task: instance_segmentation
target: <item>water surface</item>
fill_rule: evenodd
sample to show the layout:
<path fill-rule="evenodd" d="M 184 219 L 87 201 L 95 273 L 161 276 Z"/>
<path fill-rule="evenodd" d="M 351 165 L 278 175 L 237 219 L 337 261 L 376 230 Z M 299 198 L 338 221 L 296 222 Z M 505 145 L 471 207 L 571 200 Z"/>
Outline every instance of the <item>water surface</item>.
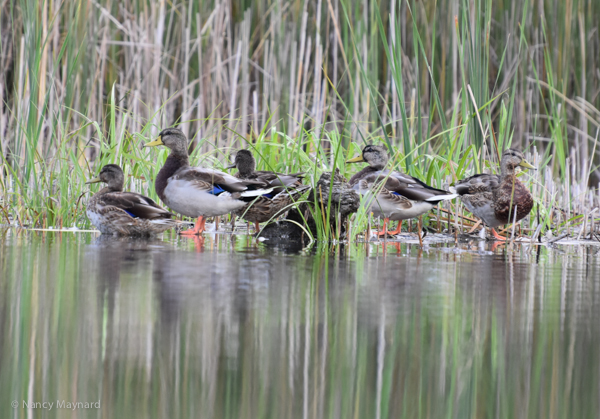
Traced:
<path fill-rule="evenodd" d="M 38 233 L 0 229 L 0 418 L 417 418 L 597 418 L 600 413 L 600 267 L 597 247 L 517 247 L 511 253 L 501 247 L 493 252 L 479 242 L 431 246 L 426 252 L 410 245 L 372 243 L 304 250 L 291 246 L 286 249 L 268 247 L 247 236 L 207 235 L 203 243 L 168 235 L 158 240 L 107 239 L 88 233 Z M 99 404 L 67 410 L 67 402 Z"/>

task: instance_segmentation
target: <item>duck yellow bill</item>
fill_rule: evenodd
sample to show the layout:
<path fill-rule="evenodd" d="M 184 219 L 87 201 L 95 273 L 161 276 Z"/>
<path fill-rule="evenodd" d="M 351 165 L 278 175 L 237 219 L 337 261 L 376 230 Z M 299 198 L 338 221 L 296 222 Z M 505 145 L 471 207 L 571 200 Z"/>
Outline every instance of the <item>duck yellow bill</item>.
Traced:
<path fill-rule="evenodd" d="M 147 143 L 143 146 L 146 147 L 152 147 L 161 145 L 165 145 L 164 144 L 162 141 L 162 139 L 160 135 L 157 139 L 149 143 Z"/>
<path fill-rule="evenodd" d="M 537 168 L 529 163 L 525 160 L 522 160 L 519 166 L 524 167 L 530 169 L 538 170 L 537 169 Z"/>
<path fill-rule="evenodd" d="M 97 178 L 94 178 L 86 182 L 86 184 L 90 184 L 97 183 L 101 182 L 101 179 L 99 177 L 95 177 Z"/>
<path fill-rule="evenodd" d="M 363 162 L 364 160 L 362 154 L 351 159 L 346 161 L 346 163 Z"/>

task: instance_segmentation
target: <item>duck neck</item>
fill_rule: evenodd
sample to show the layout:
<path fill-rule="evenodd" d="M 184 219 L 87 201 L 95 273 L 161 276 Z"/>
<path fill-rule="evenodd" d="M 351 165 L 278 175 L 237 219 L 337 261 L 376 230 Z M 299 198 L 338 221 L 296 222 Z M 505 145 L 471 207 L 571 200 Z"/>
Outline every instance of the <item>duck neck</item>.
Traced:
<path fill-rule="evenodd" d="M 242 161 L 237 165 L 238 173 L 240 178 L 244 179 L 252 177 L 255 173 L 256 165 L 256 163 L 253 157 L 251 159 L 247 159 Z"/>
<path fill-rule="evenodd" d="M 501 178 L 504 179 L 508 178 L 512 179 L 515 175 L 515 170 L 507 164 L 502 164 L 501 167 Z"/>
<path fill-rule="evenodd" d="M 97 195 L 102 195 L 107 193 L 116 192 L 122 192 L 123 190 L 123 183 L 121 182 L 109 182 L 108 184 L 97 193 Z"/>
<path fill-rule="evenodd" d="M 252 177 L 252 176 L 255 172 L 255 171 L 252 167 L 242 166 L 238 168 L 239 177 L 243 179 Z"/>
<path fill-rule="evenodd" d="M 168 157 L 163 166 L 159 172 L 156 178 L 155 185 L 155 190 L 157 194 L 164 203 L 165 199 L 165 195 L 164 192 L 167 185 L 168 179 L 177 172 L 181 168 L 189 166 L 189 159 L 187 155 L 183 155 L 179 153 L 172 153 Z"/>
<path fill-rule="evenodd" d="M 373 172 L 375 172 L 380 170 L 382 170 L 372 166 L 367 166 L 357 173 L 350 178 L 349 182 L 350 186 L 352 186 L 359 182 L 362 178 Z"/>

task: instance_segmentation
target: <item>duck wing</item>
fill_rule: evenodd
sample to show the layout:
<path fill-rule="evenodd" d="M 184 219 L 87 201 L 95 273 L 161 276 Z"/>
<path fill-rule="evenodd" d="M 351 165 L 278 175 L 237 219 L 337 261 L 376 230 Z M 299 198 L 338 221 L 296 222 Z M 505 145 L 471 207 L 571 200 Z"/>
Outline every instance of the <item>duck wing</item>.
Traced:
<path fill-rule="evenodd" d="M 457 194 L 462 195 L 470 195 L 491 192 L 499 186 L 501 180 L 499 175 L 485 174 L 477 174 L 470 177 L 458 181 L 454 187 Z"/>
<path fill-rule="evenodd" d="M 235 194 L 239 197 L 251 197 L 271 192 L 272 188 L 262 180 L 258 179 L 252 179 L 242 180 L 221 171 L 213 169 L 196 167 L 187 167 L 181 169 L 174 174 L 171 179 L 185 182 L 187 187 L 203 192 L 207 192 L 214 195 L 219 195 L 224 192 Z"/>
<path fill-rule="evenodd" d="M 420 201 L 437 202 L 456 197 L 457 195 L 446 191 L 434 188 L 426 184 L 417 178 L 397 171 L 390 172 L 388 171 L 380 171 L 366 177 L 367 180 L 375 178 L 379 181 L 385 181 L 385 188 L 391 192 L 405 197 L 414 201 Z"/>
<path fill-rule="evenodd" d="M 291 174 L 286 174 L 269 171 L 255 171 L 248 176 L 241 178 L 238 172 L 235 176 L 240 179 L 262 183 L 262 187 L 272 188 L 269 198 L 274 196 L 281 192 L 297 188 L 302 185 L 302 180 L 304 176 L 304 172 Z"/>
<path fill-rule="evenodd" d="M 118 208 L 126 212 L 130 216 L 135 218 L 152 219 L 171 218 L 174 214 L 171 213 L 158 205 L 155 201 L 148 197 L 132 192 L 114 192 L 110 193 L 107 193 L 102 196 L 102 204 L 106 207 L 113 207 Z"/>
<path fill-rule="evenodd" d="M 398 186 L 396 179 L 383 176 L 376 176 L 372 175 L 360 180 L 354 187 L 361 195 L 368 196 L 372 193 L 375 194 L 373 198 L 367 198 L 368 201 L 372 199 L 371 208 L 379 209 L 382 213 L 386 213 L 386 207 L 388 210 L 390 206 L 397 210 L 407 210 L 411 208 L 412 204 L 411 200 L 388 189 L 388 186 L 393 188 Z"/>
<path fill-rule="evenodd" d="M 301 183 L 301 179 L 304 178 L 304 173 L 285 174 L 269 171 L 255 171 L 249 176 L 242 179 L 261 181 L 269 185 L 274 186 L 283 186 L 288 187 L 293 185 L 297 183 Z M 235 175 L 239 177 L 239 173 Z"/>
<path fill-rule="evenodd" d="M 257 178 L 263 181 L 272 187 L 276 188 L 272 193 L 277 193 L 282 191 L 286 189 L 293 188 L 302 184 L 301 178 L 296 174 L 286 174 L 270 172 L 264 172 L 260 173 L 257 173 Z"/>
<path fill-rule="evenodd" d="M 261 177 L 265 176 L 269 177 L 286 176 L 292 176 L 298 178 L 304 178 L 305 176 L 305 172 L 301 172 L 289 174 L 279 173 L 280 172 L 266 171 L 256 171 L 252 174 L 258 177 Z"/>
<path fill-rule="evenodd" d="M 172 179 L 180 180 L 189 183 L 189 187 L 217 195 L 223 192 L 236 193 L 242 193 L 249 190 L 257 190 L 268 186 L 265 182 L 258 179 L 254 179 L 242 180 L 226 173 L 218 170 L 206 168 L 194 167 L 187 167 L 181 169 L 172 176 Z"/>
<path fill-rule="evenodd" d="M 381 201 L 386 201 L 397 209 L 403 210 L 407 210 L 413 207 L 412 203 L 410 199 L 402 195 L 397 194 L 391 191 L 386 188 L 382 188 L 377 195 L 376 202 Z M 377 205 L 376 203 L 372 205 Z M 383 207 L 383 204 L 380 205 Z"/>

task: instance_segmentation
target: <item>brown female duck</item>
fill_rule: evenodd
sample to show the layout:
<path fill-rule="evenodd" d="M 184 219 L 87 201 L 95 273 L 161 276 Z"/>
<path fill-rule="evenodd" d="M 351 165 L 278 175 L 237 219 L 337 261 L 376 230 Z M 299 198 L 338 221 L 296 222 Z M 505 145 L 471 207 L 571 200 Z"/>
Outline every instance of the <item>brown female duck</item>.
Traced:
<path fill-rule="evenodd" d="M 257 234 L 260 228 L 259 223 L 267 222 L 276 217 L 287 210 L 292 203 L 295 202 L 302 193 L 309 189 L 310 187 L 302 184 L 303 173 L 289 174 L 285 174 L 268 171 L 256 171 L 256 161 L 250 150 L 239 150 L 235 156 L 234 163 L 227 168 L 237 168 L 238 172 L 234 176 L 243 180 L 248 180 L 261 182 L 267 188 L 272 188 L 271 192 L 261 195 L 240 209 L 234 212 L 235 215 L 240 216 L 246 220 L 254 223 Z"/>
<path fill-rule="evenodd" d="M 520 151 L 513 149 L 508 149 L 503 152 L 500 165 L 501 169 L 500 175 L 486 174 L 478 174 L 458 181 L 453 189 L 459 195 L 461 200 L 470 212 L 482 219 L 484 224 L 490 227 L 495 238 L 499 240 L 507 240 L 495 231 L 495 227 L 519 221 L 528 215 L 533 206 L 533 198 L 525 186 L 516 176 L 516 168 L 521 167 L 536 169 L 525 160 L 523 155 Z"/>
<path fill-rule="evenodd" d="M 87 182 L 88 184 L 100 182 L 104 182 L 108 184 L 92 197 L 88 203 L 86 213 L 93 225 L 104 234 L 125 235 L 150 235 L 159 233 L 176 226 L 177 222 L 172 219 L 174 215 L 158 205 L 150 198 L 137 193 L 123 191 L 124 177 L 122 169 L 118 165 L 110 164 L 103 167 L 98 177 Z"/>

